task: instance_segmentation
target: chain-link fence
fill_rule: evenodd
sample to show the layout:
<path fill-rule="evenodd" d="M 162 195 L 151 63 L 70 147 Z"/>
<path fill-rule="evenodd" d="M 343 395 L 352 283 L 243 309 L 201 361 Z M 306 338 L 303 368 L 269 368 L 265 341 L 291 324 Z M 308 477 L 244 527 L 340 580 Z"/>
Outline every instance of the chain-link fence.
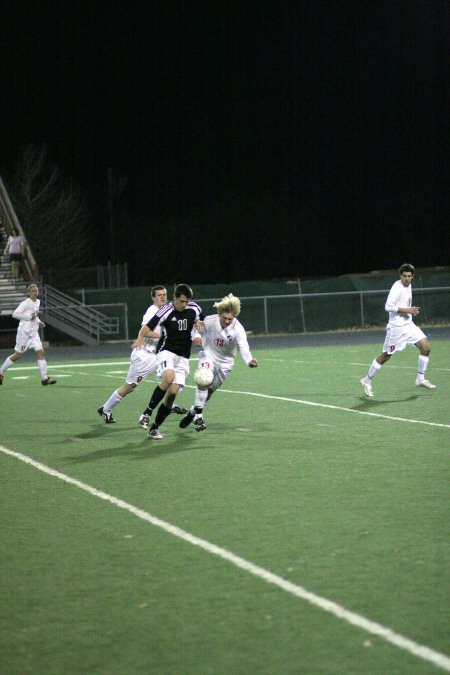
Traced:
<path fill-rule="evenodd" d="M 390 289 L 381 290 L 326 293 L 296 294 L 268 296 L 241 297 L 242 308 L 242 321 L 247 329 L 255 333 L 295 333 L 357 329 L 382 326 L 386 323 L 388 316 L 383 307 Z M 414 295 L 414 304 L 421 307 L 419 323 L 428 324 L 449 324 L 450 304 L 450 287 L 416 288 Z M 206 314 L 215 313 L 213 305 L 217 298 L 195 298 Z"/>

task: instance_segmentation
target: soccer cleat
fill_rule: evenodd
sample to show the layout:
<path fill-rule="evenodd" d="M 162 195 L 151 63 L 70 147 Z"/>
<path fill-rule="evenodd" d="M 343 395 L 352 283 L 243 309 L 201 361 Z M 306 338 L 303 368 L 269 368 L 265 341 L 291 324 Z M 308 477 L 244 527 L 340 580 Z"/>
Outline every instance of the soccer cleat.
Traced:
<path fill-rule="evenodd" d="M 188 414 L 188 409 L 177 405 L 173 405 L 171 411 L 171 413 L 182 415 L 185 415 L 187 412 Z"/>
<path fill-rule="evenodd" d="M 4 376 L 3 373 L 0 373 L 0 385 L 4 384 L 3 383 Z"/>
<path fill-rule="evenodd" d="M 156 428 L 148 430 L 148 435 L 147 435 L 149 439 L 162 439 L 163 437 L 163 435 L 159 432 L 160 431 Z"/>
<path fill-rule="evenodd" d="M 372 386 L 369 382 L 368 383 L 364 377 L 360 381 L 364 391 L 364 394 L 369 397 L 373 397 L 373 393 Z"/>
<path fill-rule="evenodd" d="M 436 386 L 427 380 L 425 379 L 421 381 L 420 382 L 417 378 L 415 384 L 417 385 L 415 386 L 420 386 L 429 389 L 434 389 L 437 387 Z"/>
<path fill-rule="evenodd" d="M 105 423 L 109 424 L 111 423 L 115 423 L 115 421 L 113 417 L 111 412 L 105 412 L 102 406 L 97 411 L 100 416 L 104 419 Z"/>
<path fill-rule="evenodd" d="M 145 430 L 149 429 L 148 428 L 149 422 L 149 417 L 151 417 L 147 414 L 141 414 L 140 418 L 139 419 L 139 425 Z"/>
<path fill-rule="evenodd" d="M 182 419 L 179 424 L 180 429 L 181 428 L 185 428 L 193 421 L 194 417 L 194 413 L 190 411 L 187 412 L 187 413 Z"/>
<path fill-rule="evenodd" d="M 197 432 L 199 432 L 206 429 L 207 428 L 202 417 L 198 417 L 194 422 L 194 427 Z"/>
<path fill-rule="evenodd" d="M 42 386 L 46 386 L 56 384 L 56 380 L 52 379 L 48 377 L 47 378 L 41 381 L 42 382 Z"/>

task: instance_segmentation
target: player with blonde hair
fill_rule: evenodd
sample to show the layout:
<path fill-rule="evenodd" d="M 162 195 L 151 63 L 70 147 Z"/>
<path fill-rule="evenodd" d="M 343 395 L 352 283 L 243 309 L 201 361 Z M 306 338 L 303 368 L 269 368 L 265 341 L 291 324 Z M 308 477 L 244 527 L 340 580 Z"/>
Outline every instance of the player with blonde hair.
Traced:
<path fill-rule="evenodd" d="M 193 420 L 195 431 L 201 431 L 207 428 L 203 418 L 203 408 L 216 390 L 222 386 L 234 366 L 236 353 L 239 352 L 245 363 L 251 368 L 257 368 L 258 362 L 251 354 L 245 330 L 243 326 L 237 318 L 241 310 L 241 303 L 239 298 L 230 293 L 214 304 L 217 314 L 205 316 L 204 327 L 201 333 L 196 334 L 193 338 L 193 343 L 203 347 L 199 353 L 199 368 L 207 368 L 212 370 L 214 378 L 211 384 L 207 387 L 197 386 L 194 404 L 180 422 L 179 427 L 186 428 Z"/>
<path fill-rule="evenodd" d="M 230 293 L 219 301 L 214 303 L 212 307 L 216 308 L 219 314 L 227 313 L 231 313 L 236 318 L 240 314 L 241 308 L 241 302 L 239 298 Z"/>

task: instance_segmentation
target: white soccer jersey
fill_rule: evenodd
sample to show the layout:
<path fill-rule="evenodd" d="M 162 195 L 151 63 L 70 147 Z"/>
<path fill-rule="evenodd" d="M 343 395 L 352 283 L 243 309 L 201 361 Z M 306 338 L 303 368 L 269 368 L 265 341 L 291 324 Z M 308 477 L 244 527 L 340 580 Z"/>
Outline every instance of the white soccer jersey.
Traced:
<path fill-rule="evenodd" d="M 159 309 L 160 308 L 153 304 L 148 307 L 142 319 L 141 326 L 147 325 L 150 320 Z M 146 345 L 145 349 L 149 352 L 156 352 L 156 345 L 159 339 L 145 338 Z M 157 326 L 154 331 L 160 334 L 160 328 L 161 327 Z"/>
<path fill-rule="evenodd" d="M 397 326 L 401 326 L 412 322 L 412 314 L 408 313 L 398 313 L 398 307 L 412 307 L 412 292 L 411 285 L 405 287 L 400 279 L 392 285 L 385 305 L 385 309 L 389 314 L 389 324 Z"/>
<path fill-rule="evenodd" d="M 219 315 L 207 315 L 204 320 L 205 329 L 201 335 L 203 345 L 202 348 L 206 355 L 216 361 L 234 361 L 237 352 L 238 350 L 247 365 L 253 358 L 249 348 L 248 342 L 245 330 L 241 323 L 235 318 L 229 326 L 223 329 L 220 324 Z"/>
<path fill-rule="evenodd" d="M 39 330 L 39 319 L 38 315 L 40 304 L 40 299 L 33 300 L 29 297 L 21 303 L 14 311 L 12 316 L 19 321 L 18 332 L 23 333 L 30 337 L 38 334 Z M 36 316 L 33 320 L 31 317 L 34 312 L 36 312 Z"/>

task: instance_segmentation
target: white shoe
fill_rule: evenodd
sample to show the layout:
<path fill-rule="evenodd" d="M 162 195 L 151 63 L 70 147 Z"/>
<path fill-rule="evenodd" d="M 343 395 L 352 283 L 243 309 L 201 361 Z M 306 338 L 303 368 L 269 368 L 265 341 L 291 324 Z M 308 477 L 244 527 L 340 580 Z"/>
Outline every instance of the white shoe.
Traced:
<path fill-rule="evenodd" d="M 362 378 L 360 381 L 361 385 L 363 386 L 364 394 L 369 397 L 373 397 L 373 393 L 372 386 L 371 384 L 367 382 L 365 378 Z"/>
<path fill-rule="evenodd" d="M 420 382 L 417 378 L 415 384 L 417 385 L 415 386 L 420 386 L 429 389 L 434 389 L 437 387 L 436 386 L 427 380 L 425 379 L 421 381 Z"/>
<path fill-rule="evenodd" d="M 149 422 L 149 415 L 145 414 L 141 414 L 139 420 L 139 425 L 145 430 L 149 429 L 148 428 Z"/>
<path fill-rule="evenodd" d="M 148 438 L 151 439 L 161 439 L 164 437 L 163 436 L 159 431 L 158 429 L 150 429 L 148 432 Z"/>

